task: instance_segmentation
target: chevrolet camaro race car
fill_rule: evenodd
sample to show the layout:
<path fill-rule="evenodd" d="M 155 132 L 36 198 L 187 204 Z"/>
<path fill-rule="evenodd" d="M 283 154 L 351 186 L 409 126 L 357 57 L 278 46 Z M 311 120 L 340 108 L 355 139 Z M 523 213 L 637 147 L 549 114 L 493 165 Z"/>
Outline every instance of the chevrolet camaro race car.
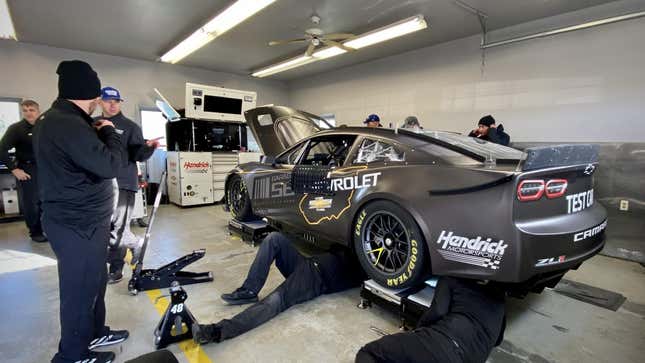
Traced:
<path fill-rule="evenodd" d="M 554 286 L 567 270 L 576 268 L 603 248 L 607 211 L 593 199 L 593 175 L 597 166 L 598 148 L 593 145 L 568 145 L 529 149 L 525 152 L 450 132 L 354 127 L 330 128 L 323 118 L 283 106 L 264 106 L 246 112 L 247 123 L 266 156 L 259 162 L 241 164 L 227 175 L 225 203 L 235 219 L 242 221 L 263 216 L 275 228 L 316 245 L 342 244 L 353 249 L 366 273 L 385 287 L 400 288 L 420 284 L 430 273 L 498 282 L 518 291 L 540 291 L 546 286 Z"/>

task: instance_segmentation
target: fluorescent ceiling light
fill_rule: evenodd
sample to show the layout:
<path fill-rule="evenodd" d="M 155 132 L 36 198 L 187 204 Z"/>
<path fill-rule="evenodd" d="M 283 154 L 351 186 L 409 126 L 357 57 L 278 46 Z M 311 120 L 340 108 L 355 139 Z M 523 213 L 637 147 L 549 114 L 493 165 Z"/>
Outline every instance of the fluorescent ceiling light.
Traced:
<path fill-rule="evenodd" d="M 265 68 L 257 71 L 252 74 L 253 76 L 258 77 L 263 77 L 277 73 L 300 66 L 314 61 L 317 59 L 303 55 Z"/>
<path fill-rule="evenodd" d="M 401 36 L 420 30 L 424 29 L 428 26 L 422 15 L 417 15 L 382 28 L 374 30 L 342 43 L 346 46 L 351 48 L 358 49 L 395 38 Z"/>
<path fill-rule="evenodd" d="M 9 10 L 8 5 L 6 0 L 0 0 L 0 39 L 10 39 L 17 40 L 13 24 Z"/>
<path fill-rule="evenodd" d="M 241 23 L 277 0 L 238 0 L 215 17 L 161 57 L 161 62 L 172 63 L 176 63 L 204 45 Z"/>
<path fill-rule="evenodd" d="M 418 15 L 400 21 L 382 28 L 377 29 L 360 35 L 342 43 L 344 46 L 355 49 L 359 49 L 427 28 L 427 23 L 422 15 Z M 254 72 L 251 76 L 260 77 L 264 77 L 310 63 L 342 54 L 347 53 L 347 50 L 334 46 L 330 46 L 318 50 L 313 53 L 311 57 L 301 56 L 276 64 Z"/>

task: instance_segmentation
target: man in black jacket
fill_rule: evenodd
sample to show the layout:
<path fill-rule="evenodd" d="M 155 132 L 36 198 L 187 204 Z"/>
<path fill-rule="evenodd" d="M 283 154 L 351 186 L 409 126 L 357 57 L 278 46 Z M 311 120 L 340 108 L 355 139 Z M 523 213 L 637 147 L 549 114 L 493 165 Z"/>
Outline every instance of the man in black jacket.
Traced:
<path fill-rule="evenodd" d="M 58 261 L 61 337 L 58 350 L 51 362 L 74 362 L 86 360 L 95 363 L 112 361 L 115 354 L 111 352 L 90 352 L 94 348 L 123 342 L 128 336 L 128 331 L 114 331 L 105 326 L 105 308 L 104 297 L 107 279 L 106 258 L 113 202 L 111 180 L 126 161 L 121 139 L 110 121 L 95 122 L 90 116 L 96 106 L 100 92 L 100 81 L 95 71 L 85 61 L 62 61 L 57 68 L 59 96 L 50 109 L 41 116 L 34 131 L 34 148 L 39 176 L 39 188 L 43 211 L 43 226 Z"/>
<path fill-rule="evenodd" d="M 0 163 L 4 164 L 18 180 L 19 201 L 31 239 L 36 242 L 47 242 L 42 232 L 41 221 L 41 207 L 38 192 L 36 161 L 34 155 L 32 143 L 33 128 L 40 114 L 39 104 L 32 100 L 24 100 L 21 104 L 23 119 L 9 127 L 0 141 Z M 9 157 L 9 151 L 15 147 L 15 161 Z"/>
<path fill-rule="evenodd" d="M 415 330 L 386 336 L 364 346 L 356 356 L 356 363 L 397 362 L 460 363 L 464 362 L 481 363 L 485 362 L 493 347 L 501 343 L 505 326 L 505 293 L 493 287 L 482 285 L 475 281 L 450 277 L 440 277 L 430 309 L 420 319 Z"/>
<path fill-rule="evenodd" d="M 146 161 L 153 153 L 159 143 L 153 140 L 149 141 L 144 140 L 140 127 L 121 113 L 121 104 L 123 100 L 118 89 L 111 87 L 106 87 L 101 90 L 101 100 L 102 116 L 94 118 L 98 121 L 102 119 L 113 123 L 117 133 L 121 136 L 123 152 L 128 155 L 128 163 L 118 170 L 117 177 L 118 191 L 115 196 L 117 202 L 112 218 L 112 227 L 110 235 L 108 258 L 109 269 L 108 284 L 119 282 L 123 276 L 122 271 L 126 254 L 128 248 L 132 250 L 133 256 L 132 263 L 134 264 L 139 257 L 142 240 L 136 237 L 130 230 L 131 215 L 134 207 L 136 193 L 138 189 L 138 174 L 136 162 Z"/>
<path fill-rule="evenodd" d="M 484 140 L 503 145 L 508 146 L 510 142 L 510 136 L 505 132 L 502 124 L 496 127 L 496 121 L 490 114 L 481 118 L 478 123 L 478 128 L 471 131 L 469 134 L 470 137 L 475 137 Z"/>
<path fill-rule="evenodd" d="M 218 342 L 238 336 L 266 322 L 291 306 L 313 299 L 323 294 L 330 294 L 358 286 L 366 278 L 358 262 L 349 249 L 339 246 L 335 247 L 329 252 L 307 258 L 303 257 L 293 246 L 291 241 L 281 233 L 273 232 L 263 240 L 245 281 L 241 287 L 229 294 L 223 294 L 222 299 L 232 305 L 238 305 L 258 301 L 257 295 L 266 281 L 271 264 L 275 261 L 277 267 L 286 280 L 266 297 L 230 319 L 225 319 L 215 324 L 193 325 L 193 339 L 199 344 Z"/>

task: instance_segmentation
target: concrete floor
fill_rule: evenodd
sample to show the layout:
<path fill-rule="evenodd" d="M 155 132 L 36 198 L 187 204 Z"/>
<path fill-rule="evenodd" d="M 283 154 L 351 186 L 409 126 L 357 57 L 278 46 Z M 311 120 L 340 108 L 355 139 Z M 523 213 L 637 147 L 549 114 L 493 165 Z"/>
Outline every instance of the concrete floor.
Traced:
<path fill-rule="evenodd" d="M 508 324 L 504 343 L 493 352 L 488 362 L 643 362 L 645 352 L 645 269 L 642 265 L 602 256 L 597 256 L 585 263 L 581 269 L 568 273 L 567 278 L 623 294 L 628 300 L 615 312 L 566 297 L 549 290 L 522 300 L 508 299 Z M 352 362 L 356 352 L 362 345 L 379 337 L 370 327 L 397 333 L 397 318 L 375 307 L 368 310 L 357 310 L 358 288 L 346 292 L 322 297 L 314 301 L 294 307 L 261 327 L 233 340 L 198 348 L 191 344 L 173 345 L 169 348 L 182 362 L 338 362 Z M 0 224 L 0 319 L 5 325 L 0 331 L 0 363 L 48 362 L 55 351 L 59 334 L 56 261 L 49 245 L 29 242 L 23 222 Z M 207 256 L 190 267 L 194 271 L 213 270 L 215 282 L 185 287 L 190 297 L 186 304 L 200 322 L 214 321 L 234 315 L 243 308 L 226 306 L 219 298 L 220 294 L 234 289 L 240 285 L 254 256 L 254 248 L 228 235 L 226 228 L 228 216 L 219 206 L 182 209 L 172 206 L 162 206 L 153 230 L 151 248 L 146 257 L 146 265 L 153 268 L 200 247 L 207 250 Z M 114 328 L 130 330 L 131 339 L 114 349 L 119 363 L 154 349 L 152 333 L 160 317 L 148 295 L 143 292 L 134 297 L 127 294 L 127 277 L 119 284 L 109 286 L 107 294 L 108 323 Z M 261 295 L 265 295 L 283 280 L 275 267 Z"/>

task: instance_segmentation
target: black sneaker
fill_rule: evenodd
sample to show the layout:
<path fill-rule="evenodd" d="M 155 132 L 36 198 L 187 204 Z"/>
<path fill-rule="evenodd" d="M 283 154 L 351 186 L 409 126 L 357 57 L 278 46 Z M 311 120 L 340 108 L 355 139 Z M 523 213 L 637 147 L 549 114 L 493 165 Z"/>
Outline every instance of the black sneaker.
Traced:
<path fill-rule="evenodd" d="M 122 271 L 117 271 L 119 272 L 110 272 L 108 275 L 108 279 L 107 283 L 109 284 L 113 284 L 117 283 L 123 279 L 123 275 Z"/>
<path fill-rule="evenodd" d="M 202 325 L 195 323 L 192 326 L 192 333 L 194 342 L 198 344 L 206 344 L 212 342 L 220 342 L 221 338 L 221 329 L 214 324 Z"/>
<path fill-rule="evenodd" d="M 223 300 L 230 305 L 240 305 L 257 302 L 258 298 L 257 293 L 253 292 L 242 287 L 237 289 L 231 293 L 221 295 L 222 300 Z"/>
<path fill-rule="evenodd" d="M 88 358 L 76 361 L 75 363 L 111 363 L 113 362 L 115 358 L 115 354 L 112 352 L 90 352 L 89 356 Z"/>
<path fill-rule="evenodd" d="M 111 330 L 108 334 L 93 340 L 88 347 L 89 351 L 99 347 L 109 346 L 111 345 L 118 344 L 124 341 L 129 337 L 129 333 L 127 330 L 123 330 L 115 331 Z"/>
<path fill-rule="evenodd" d="M 40 234 L 33 234 L 35 235 L 31 235 L 31 240 L 38 243 L 44 243 L 48 241 L 48 240 L 44 235 Z"/>

